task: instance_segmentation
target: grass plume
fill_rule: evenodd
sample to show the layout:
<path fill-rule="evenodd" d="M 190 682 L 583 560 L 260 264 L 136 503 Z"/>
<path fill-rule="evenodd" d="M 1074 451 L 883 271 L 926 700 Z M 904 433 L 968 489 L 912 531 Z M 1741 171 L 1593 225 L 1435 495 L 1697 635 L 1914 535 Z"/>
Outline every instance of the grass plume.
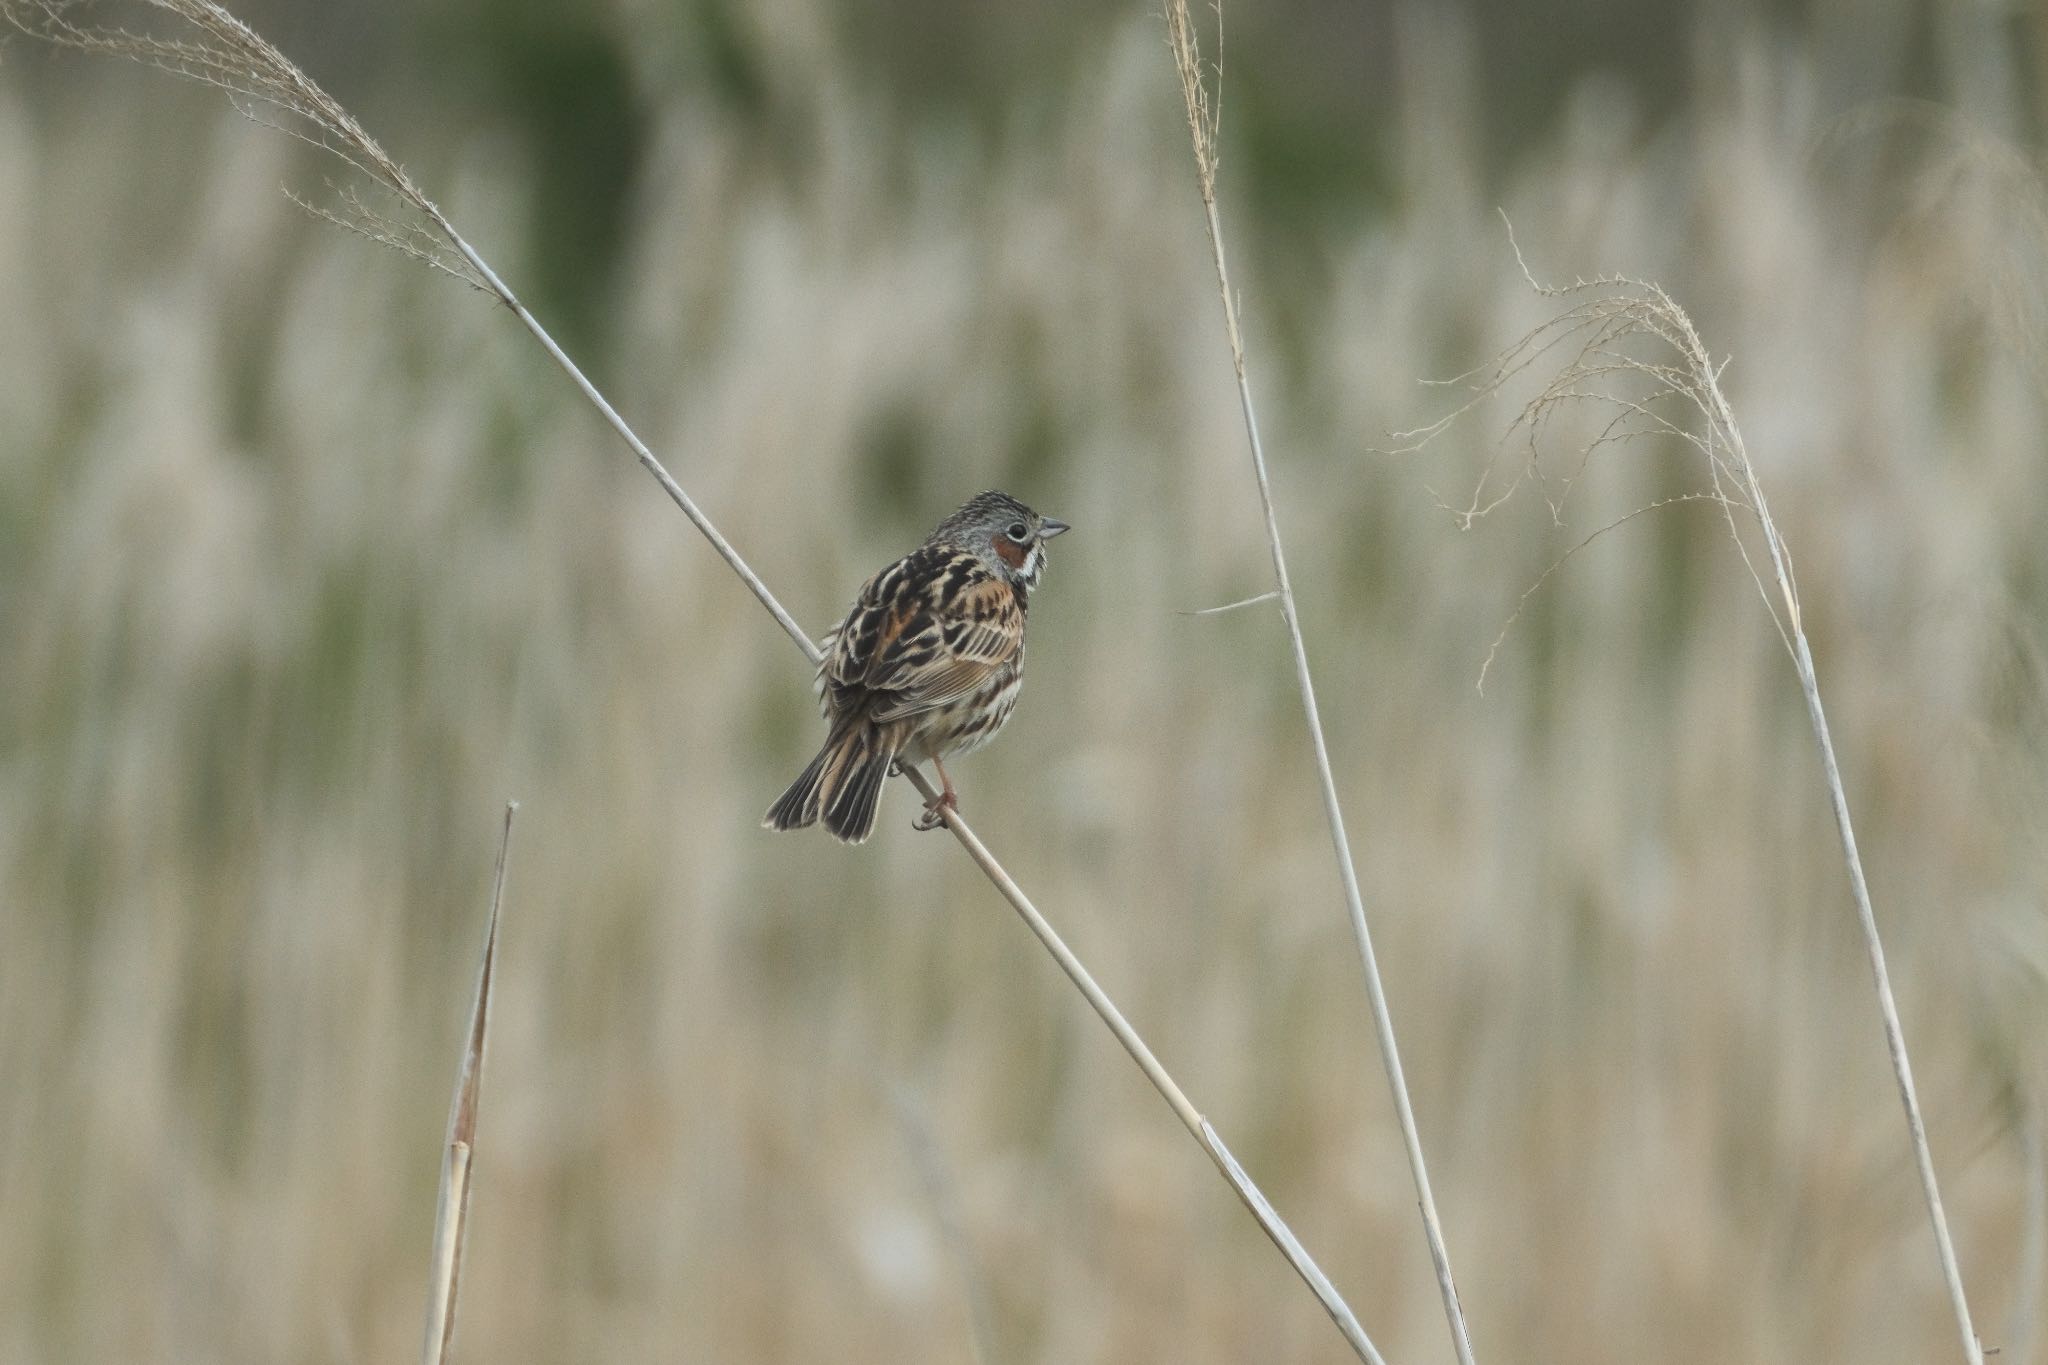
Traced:
<path fill-rule="evenodd" d="M 344 107 L 259 34 L 224 7 L 207 0 L 134 0 L 187 26 L 178 37 L 86 18 L 100 7 L 92 0 L 0 0 L 0 14 L 22 33 L 61 47 L 130 60 L 223 91 L 236 109 L 252 120 L 316 147 L 356 173 L 384 203 L 372 203 L 357 184 L 330 184 L 332 198 L 326 204 L 293 191 L 286 192 L 305 210 L 481 290 L 489 287 L 484 277 L 464 254 L 440 210 Z"/>

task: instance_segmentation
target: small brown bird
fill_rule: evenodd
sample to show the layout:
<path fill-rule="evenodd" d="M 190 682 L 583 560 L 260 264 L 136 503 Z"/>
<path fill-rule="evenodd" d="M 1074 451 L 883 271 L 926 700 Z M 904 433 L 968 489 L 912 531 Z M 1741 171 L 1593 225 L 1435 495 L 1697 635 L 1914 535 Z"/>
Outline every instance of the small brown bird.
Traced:
<path fill-rule="evenodd" d="M 1003 492 L 979 493 L 935 529 L 922 546 L 866 581 L 847 617 L 826 637 L 819 678 L 823 712 L 831 727 L 822 750 L 765 815 L 768 828 L 790 830 L 820 821 L 840 840 L 861 843 L 874 831 L 881 788 L 895 763 L 934 760 L 945 789 L 916 824 L 919 829 L 936 828 L 942 808 L 957 808 L 957 794 L 941 760 L 986 744 L 1011 716 L 1021 687 L 1028 599 L 1044 571 L 1047 541 L 1071 529 L 1065 522 L 1041 516 Z"/>

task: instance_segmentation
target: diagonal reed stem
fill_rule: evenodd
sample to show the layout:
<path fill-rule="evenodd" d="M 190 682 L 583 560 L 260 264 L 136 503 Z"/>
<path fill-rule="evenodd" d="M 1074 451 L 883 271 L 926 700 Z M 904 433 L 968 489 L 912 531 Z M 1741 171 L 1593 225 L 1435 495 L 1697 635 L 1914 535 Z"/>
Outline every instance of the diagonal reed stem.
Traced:
<path fill-rule="evenodd" d="M 1378 1044 L 1400 1128 L 1446 1318 L 1460 1365 L 1473 1365 L 1473 1354 L 1430 1182 L 1345 827 L 1284 554 L 1248 372 L 1235 294 L 1230 279 L 1216 196 L 1216 117 L 1203 82 L 1203 68 L 1185 0 L 1171 0 L 1167 10 L 1169 44 L 1180 79 L 1239 398 L 1274 571 L 1275 585 L 1314 756 L 1319 787 L 1352 930 L 1361 960 Z"/>

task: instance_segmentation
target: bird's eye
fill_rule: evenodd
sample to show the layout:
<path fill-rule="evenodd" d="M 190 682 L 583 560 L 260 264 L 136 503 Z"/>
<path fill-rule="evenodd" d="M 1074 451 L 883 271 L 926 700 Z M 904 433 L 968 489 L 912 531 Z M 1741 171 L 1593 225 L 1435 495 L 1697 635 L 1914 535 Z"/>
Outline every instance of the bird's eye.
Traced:
<path fill-rule="evenodd" d="M 1020 544 L 1026 543 L 1029 538 L 1029 529 L 1024 522 L 1015 522 L 1008 527 L 1006 533 L 1009 538 Z"/>

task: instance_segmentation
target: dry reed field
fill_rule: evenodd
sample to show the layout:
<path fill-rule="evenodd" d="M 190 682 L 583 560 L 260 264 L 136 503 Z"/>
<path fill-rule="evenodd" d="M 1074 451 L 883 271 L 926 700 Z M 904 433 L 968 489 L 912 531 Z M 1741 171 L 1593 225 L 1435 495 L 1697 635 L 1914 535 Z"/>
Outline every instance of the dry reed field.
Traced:
<path fill-rule="evenodd" d="M 516 798 L 454 1358 L 479 1361 L 1338 1362 L 1354 1355 L 1203 1155 L 975 867 L 893 782 L 870 844 L 762 831 L 759 816 L 820 741 L 807 663 L 503 306 L 295 208 L 339 168 L 186 82 L 14 36 L 0 52 L 0 1362 L 389 1361 L 418 1349 L 449 1091 L 466 1034 L 506 800 Z M 1962 1358 L 1798 674 L 1719 505 L 1684 410 L 1608 444 L 1628 379 L 1516 419 L 1571 357 L 1554 349 L 1480 393 L 1494 359 L 1568 305 L 1529 283 L 1615 274 L 1658 281 L 1698 325 L 1790 553 L 1976 1331 L 1998 1365 L 2048 1361 L 2048 190 L 2037 171 L 2039 15 L 1892 5 L 1672 21 L 1654 80 L 1577 65 L 1541 80 L 1477 5 L 1247 16 L 1222 49 L 1220 205 L 1288 563 L 1359 882 L 1478 1362 L 1927 1362 Z M 1033 602 L 1030 685 L 1002 739 L 955 767 L 964 813 L 1212 1121 L 1395 1365 L 1454 1359 L 1336 870 L 1283 623 L 1271 603 L 1193 616 L 1274 586 L 1174 66 L 1156 8 L 1047 10 L 1075 36 L 959 109 L 920 101 L 874 17 L 1024 41 L 996 7 L 768 0 L 507 20 L 519 36 L 570 28 L 545 79 L 490 30 L 442 73 L 415 42 L 460 43 L 483 10 L 366 6 L 366 38 L 320 7 L 276 2 L 243 14 L 346 103 L 501 271 L 801 623 L 822 633 L 866 576 L 985 486 L 1071 522 Z M 1272 90 L 1329 70 L 1373 93 L 1326 116 L 1338 146 L 1278 177 Z M 614 101 L 550 106 L 566 66 Z M 1544 110 L 1504 139 L 1502 102 L 1535 86 Z M 594 159 L 575 137 L 615 116 L 634 133 Z M 1304 207 L 1288 182 L 1369 179 Z M 1557 21 L 1596 33 L 1612 8 L 1587 1 Z"/>

